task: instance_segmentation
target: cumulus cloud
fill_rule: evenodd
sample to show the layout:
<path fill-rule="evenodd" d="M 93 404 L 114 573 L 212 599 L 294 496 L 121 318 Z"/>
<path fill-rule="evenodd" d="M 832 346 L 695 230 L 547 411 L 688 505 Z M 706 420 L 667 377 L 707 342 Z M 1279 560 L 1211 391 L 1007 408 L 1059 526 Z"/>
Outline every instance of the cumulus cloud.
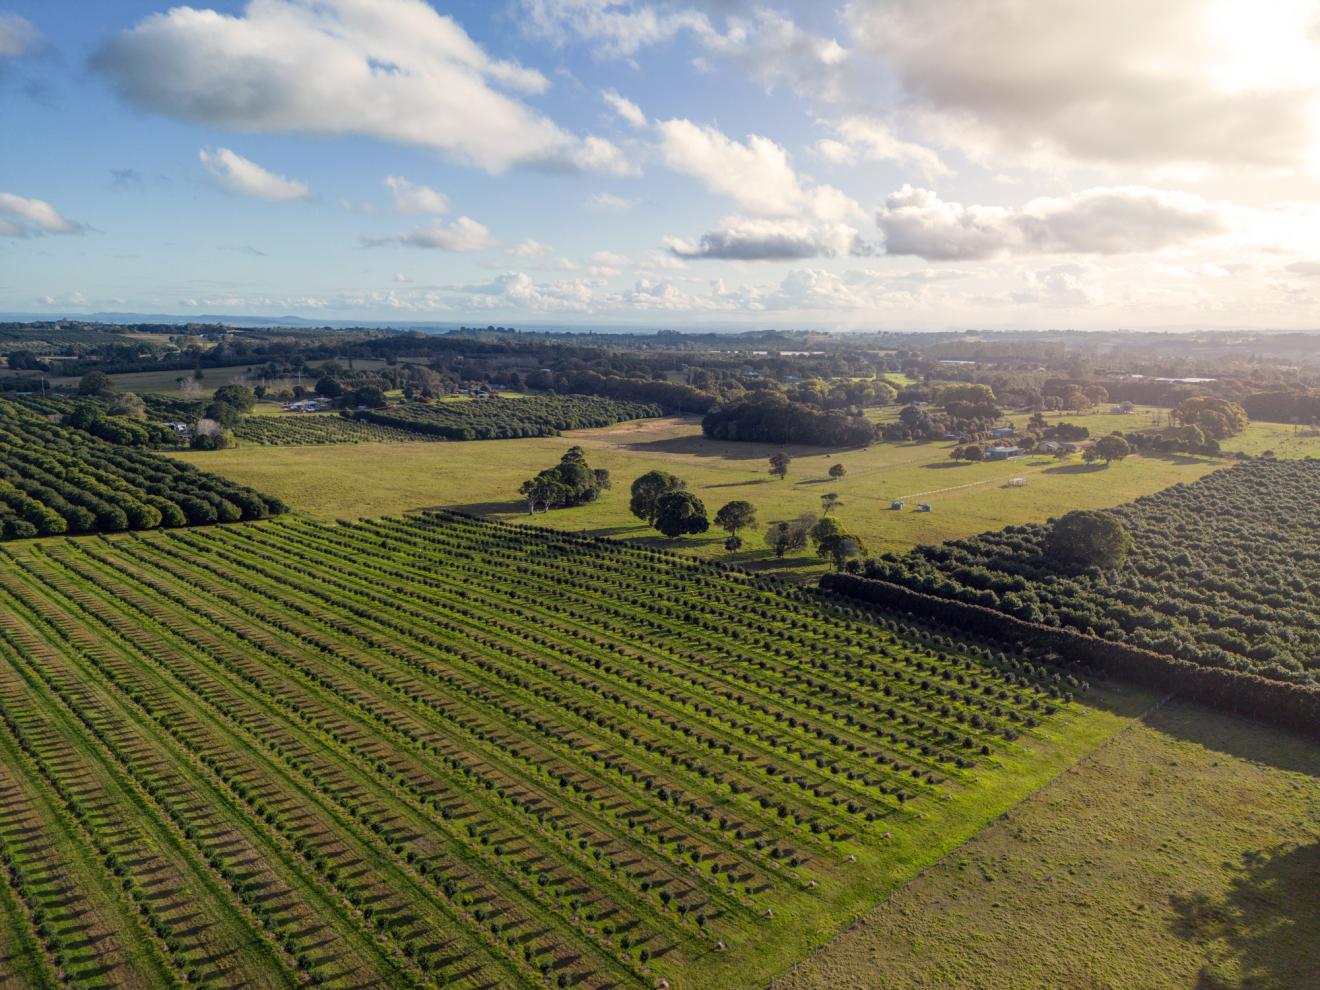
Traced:
<path fill-rule="evenodd" d="M 647 121 L 646 116 L 637 104 L 611 89 L 602 93 L 602 98 L 620 118 L 630 125 L 636 128 L 646 127 Z"/>
<path fill-rule="evenodd" d="M 1320 115 L 1320 61 L 1316 47 L 1316 4 L 1307 1 L 1263 5 L 1247 0 L 1110 0 L 1052 0 L 1044 4 L 1013 0 L 891 0 L 883 5 L 855 0 L 844 9 L 853 45 L 879 58 L 895 76 L 913 113 L 923 117 L 931 133 L 981 159 L 1050 160 L 1153 164 L 1241 164 L 1288 168 L 1314 159 Z"/>
<path fill-rule="evenodd" d="M 858 241 L 858 230 L 845 224 L 818 224 L 796 219 L 731 218 L 719 229 L 703 234 L 696 244 L 672 237 L 665 242 L 675 257 L 686 259 L 709 259 L 755 261 L 776 261 L 797 260 L 821 256 L 830 257 L 851 253 Z"/>
<path fill-rule="evenodd" d="M 398 236 L 382 238 L 364 238 L 363 246 L 374 247 L 394 244 L 408 247 L 462 253 L 476 252 L 497 246 L 497 242 L 485 226 L 467 216 L 461 216 L 449 224 L 436 221 L 425 227 L 420 227 Z"/>
<path fill-rule="evenodd" d="M 308 198 L 311 192 L 305 183 L 278 175 L 223 146 L 213 151 L 204 148 L 199 151 L 199 159 L 205 168 L 223 188 L 235 193 L 274 202 L 281 202 Z"/>
<path fill-rule="evenodd" d="M 148 17 L 111 39 L 94 55 L 92 63 L 124 100 L 141 109 L 199 123 L 243 131 L 365 135 L 379 139 L 434 148 L 456 160 L 496 172 L 522 162 L 584 165 L 602 158 L 599 149 L 590 149 L 511 93 L 542 93 L 549 84 L 538 71 L 489 57 L 452 18 L 438 14 L 425 0 L 250 0 L 238 16 L 183 5 Z"/>
<path fill-rule="evenodd" d="M 729 197 L 749 212 L 764 215 L 785 215 L 800 210 L 805 194 L 784 148 L 768 138 L 753 134 L 744 143 L 729 138 L 716 128 L 697 125 L 686 119 L 672 119 L 659 123 L 662 159 L 669 168 L 698 178 L 712 191 Z"/>
<path fill-rule="evenodd" d="M 396 210 L 406 214 L 446 214 L 449 210 L 449 201 L 445 195 L 425 185 L 416 184 L 400 176 L 388 176 L 383 183 L 393 194 Z"/>
<path fill-rule="evenodd" d="M 1231 210 L 1190 194 L 1139 187 L 1092 188 L 1065 198 L 1043 197 L 1014 208 L 971 205 L 945 201 L 931 190 L 905 186 L 888 197 L 875 218 L 884 237 L 883 252 L 892 255 L 914 255 L 933 260 L 983 259 L 1009 255 L 1076 254 L 1116 254 L 1149 251 L 1229 232 L 1235 226 Z"/>
<path fill-rule="evenodd" d="M 82 234 L 88 229 L 86 225 L 64 217 L 49 203 L 43 200 L 23 197 L 12 193 L 0 193 L 0 236 L 25 238 L 53 234 Z"/>
<path fill-rule="evenodd" d="M 40 44 L 42 37 L 40 32 L 27 20 L 18 14 L 10 12 L 0 12 L 0 58 L 17 58 L 29 53 Z"/>

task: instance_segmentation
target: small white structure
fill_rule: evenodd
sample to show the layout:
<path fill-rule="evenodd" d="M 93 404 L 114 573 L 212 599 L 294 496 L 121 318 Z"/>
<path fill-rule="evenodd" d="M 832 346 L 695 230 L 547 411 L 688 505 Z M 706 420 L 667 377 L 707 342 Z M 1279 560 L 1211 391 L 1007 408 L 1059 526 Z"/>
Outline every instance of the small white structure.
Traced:
<path fill-rule="evenodd" d="M 1017 488 L 1024 487 L 1026 483 L 1026 478 L 1019 476 L 1011 478 L 1007 483 L 1007 486 Z"/>

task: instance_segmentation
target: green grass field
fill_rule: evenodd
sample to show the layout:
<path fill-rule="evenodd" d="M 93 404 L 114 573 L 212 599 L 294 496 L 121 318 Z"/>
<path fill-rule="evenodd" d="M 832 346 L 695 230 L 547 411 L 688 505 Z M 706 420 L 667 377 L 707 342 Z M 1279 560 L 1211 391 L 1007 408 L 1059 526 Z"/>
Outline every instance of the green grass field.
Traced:
<path fill-rule="evenodd" d="M 1056 988 L 1139 988 L 1153 990 L 1318 990 L 1320 978 L 1320 746 L 1190 705 L 1170 704 L 1119 735 L 926 872 L 829 946 L 773 985 L 776 990 L 906 990 Z"/>
<path fill-rule="evenodd" d="M 865 450 L 841 451 L 789 447 L 794 458 L 787 480 L 770 478 L 766 459 L 778 446 L 710 441 L 702 436 L 696 419 L 672 417 L 624 424 L 549 438 L 455 443 L 270 449 L 252 447 L 177 455 L 195 464 L 281 498 L 295 509 L 322 518 L 359 518 L 432 507 L 451 507 L 485 516 L 621 538 L 649 540 L 688 553 L 785 571 L 817 570 L 824 565 L 808 555 L 776 561 L 761 539 L 768 522 L 822 509 L 820 495 L 835 491 L 844 503 L 836 516 L 874 552 L 903 549 L 1045 518 L 1076 508 L 1108 508 L 1180 482 L 1189 482 L 1230 462 L 1212 458 L 1135 456 L 1108 467 L 1031 456 L 1007 462 L 955 463 L 947 457 L 954 444 L 879 444 Z M 742 498 L 755 504 L 761 522 L 742 553 L 730 558 L 723 549 L 723 531 L 668 542 L 628 513 L 628 487 L 634 478 L 654 468 L 670 471 L 685 479 L 712 516 L 724 502 Z M 565 449 L 575 444 L 585 447 L 590 465 L 610 470 L 615 488 L 595 504 L 528 516 L 517 490 L 522 481 L 557 462 Z M 1291 427 L 1259 423 L 1225 445 L 1227 449 L 1276 450 L 1281 457 L 1320 454 L 1320 438 L 1293 437 Z M 1116 419 L 1135 429 L 1149 414 L 1067 418 L 1100 430 Z M 831 482 L 826 471 L 836 461 L 849 471 L 843 481 Z M 931 513 L 914 512 L 917 501 L 931 502 Z M 902 512 L 889 508 L 893 499 L 907 500 Z M 1016 476 L 1025 479 L 1023 487 L 1007 487 Z"/>
<path fill-rule="evenodd" d="M 29 541 L 0 550 L 0 674 L 0 985 L 158 986 L 177 980 L 216 986 L 654 987 L 757 988 L 1123 727 L 1143 699 L 1067 701 L 1059 675 L 994 656 L 989 649 L 883 622 L 820 595 L 638 549 L 448 516 L 339 526 L 298 519 L 100 539 Z"/>

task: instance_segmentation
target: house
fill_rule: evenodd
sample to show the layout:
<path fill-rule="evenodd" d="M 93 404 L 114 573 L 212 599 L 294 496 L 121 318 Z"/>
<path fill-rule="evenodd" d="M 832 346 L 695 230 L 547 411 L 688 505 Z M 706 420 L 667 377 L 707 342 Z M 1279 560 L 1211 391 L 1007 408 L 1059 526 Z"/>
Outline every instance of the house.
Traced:
<path fill-rule="evenodd" d="M 1083 448 L 1081 444 L 1070 442 L 1061 442 L 1059 445 L 1059 449 L 1068 453 L 1079 453 Z"/>
<path fill-rule="evenodd" d="M 1061 445 L 1058 441 L 1050 440 L 1040 442 L 1036 447 L 1035 451 L 1040 454 L 1052 454 L 1056 453 L 1061 449 Z"/>
<path fill-rule="evenodd" d="M 895 500 L 891 502 L 891 509 L 897 511 L 904 509 L 904 501 Z"/>
<path fill-rule="evenodd" d="M 1022 448 L 1015 446 L 994 446 L 987 450 L 985 455 L 986 459 L 994 461 L 1003 460 L 1023 455 L 1025 452 Z"/>
<path fill-rule="evenodd" d="M 991 439 L 1011 439 L 1015 434 L 1015 429 L 1011 426 L 993 428 L 990 432 Z"/>

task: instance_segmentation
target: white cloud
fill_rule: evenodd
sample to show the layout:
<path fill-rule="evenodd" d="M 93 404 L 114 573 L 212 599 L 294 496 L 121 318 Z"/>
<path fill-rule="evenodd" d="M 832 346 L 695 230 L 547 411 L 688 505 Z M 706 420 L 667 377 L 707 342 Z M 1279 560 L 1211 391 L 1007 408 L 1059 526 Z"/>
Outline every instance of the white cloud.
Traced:
<path fill-rule="evenodd" d="M 629 176 L 639 174 L 640 170 L 636 164 L 630 160 L 625 152 L 609 140 L 595 136 L 587 136 L 569 153 L 566 161 L 576 167 L 586 171 L 596 171 L 618 176 Z"/>
<path fill-rule="evenodd" d="M 525 259 L 540 259 L 550 256 L 554 250 L 552 246 L 539 242 L 534 239 L 528 239 L 506 251 L 509 256 Z"/>
<path fill-rule="evenodd" d="M 1320 261 L 1300 261 L 1287 265 L 1285 270 L 1295 275 L 1306 277 L 1315 277 L 1320 276 Z"/>
<path fill-rule="evenodd" d="M 0 57 L 19 57 L 32 51 L 41 41 L 41 34 L 31 23 L 18 14 L 9 12 L 0 12 Z"/>
<path fill-rule="evenodd" d="M 617 267 L 628 264 L 630 259 L 627 256 L 605 250 L 600 250 L 591 255 L 590 260 L 593 264 Z"/>
<path fill-rule="evenodd" d="M 858 230 L 845 224 L 817 224 L 797 219 L 728 218 L 720 229 L 703 234 L 696 244 L 675 238 L 668 238 L 666 244 L 675 256 L 686 259 L 712 259 L 754 261 L 775 261 L 798 260 L 820 256 L 830 257 L 849 254 L 858 242 Z"/>
<path fill-rule="evenodd" d="M 583 205 L 599 211 L 621 213 L 629 210 L 638 205 L 639 200 L 622 197 L 608 192 L 598 192 L 588 196 Z"/>
<path fill-rule="evenodd" d="M 708 53 L 729 58 L 751 77 L 769 88 L 784 85 L 801 94 L 832 101 L 842 98 L 849 84 L 850 54 L 837 40 L 814 34 L 801 28 L 792 18 L 780 12 L 758 7 L 750 17 L 728 17 L 724 33 L 709 29 L 698 31 L 699 40 Z"/>
<path fill-rule="evenodd" d="M 704 33 L 713 31 L 705 15 L 689 9 L 662 9 L 650 3 L 627 0 L 521 0 L 524 28 L 534 36 L 562 45 L 571 40 L 580 40 L 591 44 L 600 55 L 608 57 L 632 56 L 644 47 L 668 41 L 684 30 L 693 30 Z"/>
<path fill-rule="evenodd" d="M 850 165 L 856 162 L 858 156 L 856 150 L 846 143 L 830 138 L 821 138 L 812 147 L 816 154 L 832 164 L 845 165 Z"/>
<path fill-rule="evenodd" d="M 1015 208 L 969 205 L 944 201 L 933 191 L 906 186 L 889 196 L 877 214 L 877 223 L 884 236 L 883 252 L 892 255 L 915 255 L 934 260 L 981 259 L 1010 255 L 1075 253 L 1082 254 L 1117 254 L 1152 251 L 1229 232 L 1237 225 L 1234 210 L 1190 194 L 1138 187 L 1092 188 L 1065 198 L 1042 197 Z"/>
<path fill-rule="evenodd" d="M 805 195 L 785 149 L 768 138 L 753 134 L 743 143 L 729 138 L 716 128 L 699 126 L 686 119 L 672 119 L 660 123 L 661 143 L 660 149 L 665 163 L 669 168 L 698 178 L 711 190 L 732 199 L 748 212 L 763 215 L 788 215 L 800 210 Z"/>
<path fill-rule="evenodd" d="M 449 201 L 445 195 L 425 185 L 416 184 L 400 176 L 389 176 L 384 181 L 384 185 L 392 191 L 396 209 L 402 214 L 446 214 L 449 210 Z"/>
<path fill-rule="evenodd" d="M 1015 0 L 894 0 L 881 4 L 853 0 L 844 10 L 854 44 L 879 58 L 895 76 L 912 111 L 924 119 L 931 134 L 985 161 L 1104 162 L 1168 166 L 1179 164 L 1244 165 L 1288 168 L 1315 162 L 1320 114 L 1320 54 L 1316 47 L 1317 5 L 1311 0 L 1286 0 L 1265 4 L 1247 0 L 1109 0 L 1052 0 L 1042 4 Z"/>
<path fill-rule="evenodd" d="M 436 220 L 428 226 L 416 228 L 402 235 L 383 238 L 363 238 L 363 246 L 372 247 L 394 244 L 410 247 L 451 252 L 468 253 L 484 250 L 499 245 L 485 226 L 467 216 L 460 216 L 454 222 L 447 224 Z"/>
<path fill-rule="evenodd" d="M 603 157 L 509 92 L 540 93 L 549 85 L 540 72 L 490 58 L 456 22 L 421 0 L 249 0 L 240 16 L 183 6 L 143 18 L 136 26 L 111 38 L 94 56 L 93 65 L 125 100 L 141 109 L 204 124 L 243 131 L 365 135 L 379 139 L 434 148 L 456 160 L 497 173 L 516 163 L 588 163 Z"/>
<path fill-rule="evenodd" d="M 259 165 L 223 146 L 213 151 L 204 148 L 199 151 L 199 159 L 207 170 L 225 189 L 238 194 L 275 202 L 281 202 L 308 198 L 310 194 L 308 186 L 302 182 L 289 179 L 271 172 Z"/>
<path fill-rule="evenodd" d="M 71 220 L 63 216 L 49 203 L 43 200 L 23 197 L 12 193 L 0 193 L 0 236 L 24 238 L 49 234 L 80 234 L 87 230 L 86 225 Z"/>
<path fill-rule="evenodd" d="M 899 139 L 885 122 L 861 114 L 842 118 L 834 127 L 846 143 L 838 147 L 839 143 L 825 139 L 817 143 L 816 150 L 831 161 L 850 161 L 856 158 L 872 161 L 891 161 L 914 166 L 928 178 L 936 178 L 952 174 L 950 169 L 934 151 L 921 145 Z"/>
<path fill-rule="evenodd" d="M 788 15 L 740 0 L 698 0 L 686 6 L 671 2 L 655 3 L 644 0 L 521 0 L 524 30 L 534 37 L 560 45 L 573 41 L 586 43 L 599 58 L 633 58 L 642 48 L 668 43 L 680 35 L 689 35 L 705 54 L 692 60 L 699 71 L 709 70 L 709 56 L 726 58 L 768 88 L 785 85 L 802 94 L 834 100 L 844 94 L 849 67 L 849 52 L 836 40 L 805 31 Z M 710 15 L 723 16 L 724 30 L 719 29 Z"/>
<path fill-rule="evenodd" d="M 638 128 L 645 127 L 648 122 L 646 116 L 637 104 L 611 89 L 603 92 L 602 97 L 621 119 L 633 127 Z"/>

